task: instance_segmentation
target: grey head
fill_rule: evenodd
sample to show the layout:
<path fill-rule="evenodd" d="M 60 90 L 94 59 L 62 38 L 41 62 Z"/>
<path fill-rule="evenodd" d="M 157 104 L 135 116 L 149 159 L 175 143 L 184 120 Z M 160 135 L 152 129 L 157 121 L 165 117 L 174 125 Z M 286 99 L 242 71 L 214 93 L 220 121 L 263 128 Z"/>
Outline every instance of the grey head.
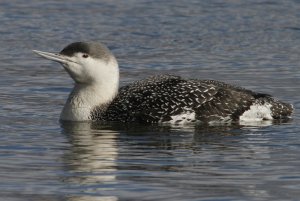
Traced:
<path fill-rule="evenodd" d="M 35 53 L 47 59 L 61 63 L 62 65 L 76 83 L 89 83 L 99 81 L 106 81 L 108 76 L 112 78 L 113 76 L 118 78 L 118 66 L 117 62 L 115 58 L 108 48 L 102 44 L 98 42 L 75 42 L 68 45 L 59 53 L 42 52 L 42 51 L 33 50 Z"/>
<path fill-rule="evenodd" d="M 108 62 L 112 55 L 112 54 L 108 48 L 106 46 L 99 42 L 89 41 L 91 42 L 75 42 L 68 45 L 60 52 L 61 55 L 65 55 L 66 56 L 71 57 L 76 53 L 83 53 L 90 56 L 94 58 L 101 59 L 107 62 Z"/>

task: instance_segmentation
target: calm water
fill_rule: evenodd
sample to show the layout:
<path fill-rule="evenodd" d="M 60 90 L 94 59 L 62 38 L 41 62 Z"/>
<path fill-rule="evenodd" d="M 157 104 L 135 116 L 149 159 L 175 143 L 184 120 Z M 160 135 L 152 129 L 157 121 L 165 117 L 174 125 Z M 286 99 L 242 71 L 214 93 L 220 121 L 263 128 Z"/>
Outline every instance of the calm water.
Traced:
<path fill-rule="evenodd" d="M 187 77 L 216 79 L 272 94 L 295 105 L 296 109 L 300 109 L 300 12 L 300 1 L 226 0 L 180 0 L 172 1 L 150 0 L 125 0 L 85 1 L 73 0 L 66 3 L 59 1 L 0 1 L 0 179 L 0 200 L 11 201 L 19 200 L 84 201 L 107 200 L 206 200 L 300 200 L 300 114 L 296 112 L 291 122 L 256 125 L 207 127 L 195 126 L 175 127 L 127 125 L 108 125 L 81 123 L 61 125 L 57 119 L 73 82 L 59 65 L 37 57 L 30 50 L 58 51 L 71 42 L 85 40 L 99 40 L 107 44 L 118 58 L 121 68 L 121 85 L 143 78 L 151 74 L 172 73 Z"/>

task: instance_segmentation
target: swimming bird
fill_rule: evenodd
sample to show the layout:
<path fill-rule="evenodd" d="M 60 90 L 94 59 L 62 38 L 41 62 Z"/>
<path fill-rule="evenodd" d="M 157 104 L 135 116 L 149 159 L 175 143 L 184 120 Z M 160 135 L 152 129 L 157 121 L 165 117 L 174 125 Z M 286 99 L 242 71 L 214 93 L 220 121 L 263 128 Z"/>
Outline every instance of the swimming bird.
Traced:
<path fill-rule="evenodd" d="M 74 87 L 69 96 L 63 108 L 60 118 L 63 121 L 114 121 L 125 122 L 158 123 L 163 122 L 175 124 L 194 122 L 206 122 L 204 123 L 219 122 L 258 121 L 285 118 L 291 116 L 294 107 L 290 104 L 282 102 L 267 94 L 255 92 L 219 81 L 211 80 L 185 79 L 179 76 L 171 75 L 157 75 L 138 81 L 132 83 L 119 89 L 119 69 L 117 60 L 107 47 L 101 43 L 97 42 L 76 42 L 68 45 L 59 53 L 52 53 L 32 50 L 37 54 L 47 59 L 60 63 L 75 82 Z"/>

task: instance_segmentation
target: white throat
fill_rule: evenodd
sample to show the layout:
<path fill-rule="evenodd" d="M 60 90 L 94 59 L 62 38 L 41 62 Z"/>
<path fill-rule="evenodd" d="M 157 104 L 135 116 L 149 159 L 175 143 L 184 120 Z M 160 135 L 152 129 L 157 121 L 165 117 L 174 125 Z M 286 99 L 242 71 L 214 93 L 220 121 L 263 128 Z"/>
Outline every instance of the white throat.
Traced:
<path fill-rule="evenodd" d="M 91 83 L 76 83 L 65 104 L 60 117 L 60 120 L 73 121 L 86 121 L 91 120 L 91 111 L 96 107 L 105 106 L 111 102 L 118 92 L 119 78 L 119 73 L 118 66 L 117 62 L 114 60 L 109 62 L 105 68 L 109 70 L 103 70 L 103 68 L 100 68 L 101 72 L 98 73 L 94 76 L 98 79 L 94 79 Z"/>

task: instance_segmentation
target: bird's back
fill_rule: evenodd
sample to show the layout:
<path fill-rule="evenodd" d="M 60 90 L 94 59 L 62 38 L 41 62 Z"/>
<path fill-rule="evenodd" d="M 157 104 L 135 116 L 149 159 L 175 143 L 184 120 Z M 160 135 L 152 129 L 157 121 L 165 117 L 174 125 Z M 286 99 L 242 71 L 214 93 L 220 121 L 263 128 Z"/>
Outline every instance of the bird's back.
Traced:
<path fill-rule="evenodd" d="M 244 114 L 248 119 L 252 114 L 244 113 L 249 110 L 254 106 L 260 106 L 264 108 L 269 108 L 269 111 L 263 109 L 262 113 L 267 112 L 271 114 L 257 114 L 261 119 L 278 118 L 290 115 L 293 110 L 291 105 L 279 102 L 270 96 L 266 94 L 255 93 L 249 90 L 213 80 L 185 80 L 178 76 L 166 75 L 161 75 L 157 76 L 153 76 L 120 88 L 119 92 L 115 99 L 101 112 L 101 108 L 93 112 L 92 118 L 95 120 L 120 121 L 127 122 L 140 122 L 149 123 L 164 122 L 177 123 L 194 122 L 198 121 L 203 122 L 227 122 L 239 120 Z"/>

